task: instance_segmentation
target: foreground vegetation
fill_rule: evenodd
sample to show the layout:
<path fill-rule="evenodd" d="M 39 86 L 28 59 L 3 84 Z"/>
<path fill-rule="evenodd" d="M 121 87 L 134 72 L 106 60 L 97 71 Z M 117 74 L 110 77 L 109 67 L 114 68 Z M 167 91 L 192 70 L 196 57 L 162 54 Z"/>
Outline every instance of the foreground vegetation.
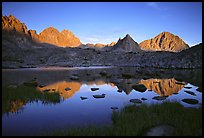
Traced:
<path fill-rule="evenodd" d="M 19 110 L 27 103 L 33 102 L 42 101 L 42 103 L 47 104 L 55 104 L 60 102 L 60 97 L 59 93 L 43 93 L 35 89 L 37 88 L 33 87 L 30 87 L 22 85 L 18 86 L 14 87 L 16 88 L 10 87 L 2 87 L 2 113 L 16 112 Z"/>
<path fill-rule="evenodd" d="M 113 122 L 113 126 L 100 126 L 102 127 L 91 126 L 83 128 L 73 128 L 69 129 L 69 128 L 62 130 L 56 130 L 52 132 L 47 132 L 42 135 L 66 136 L 123 136 L 141 136 L 145 135 L 150 129 L 156 126 L 165 125 L 173 126 L 174 130 L 170 135 L 175 136 L 191 136 L 202 135 L 202 107 L 196 108 L 184 108 L 181 104 L 177 103 L 164 102 L 163 104 L 157 104 L 149 106 L 144 104 L 140 105 L 141 106 L 131 105 L 127 106 L 120 111 L 113 111 L 112 118 Z"/>

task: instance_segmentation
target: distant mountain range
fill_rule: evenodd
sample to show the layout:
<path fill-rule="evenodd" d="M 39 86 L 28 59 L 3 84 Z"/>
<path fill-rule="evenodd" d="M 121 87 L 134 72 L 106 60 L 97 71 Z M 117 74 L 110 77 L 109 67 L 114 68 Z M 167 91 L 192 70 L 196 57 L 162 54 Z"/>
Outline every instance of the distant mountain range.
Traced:
<path fill-rule="evenodd" d="M 2 16 L 2 29 L 7 30 L 13 30 L 17 32 L 20 32 L 27 35 L 28 36 L 33 40 L 37 42 L 46 43 L 62 47 L 82 47 L 99 48 L 117 51 L 135 52 L 150 51 L 164 51 L 179 52 L 185 49 L 188 49 L 189 47 L 182 39 L 177 36 L 174 35 L 169 32 L 163 32 L 151 39 L 147 40 L 145 40 L 139 44 L 133 40 L 129 34 L 126 35 L 123 39 L 119 39 L 117 43 L 113 42 L 109 44 L 99 44 L 101 43 L 93 44 L 89 43 L 87 44 L 83 44 L 79 41 L 81 40 L 75 36 L 72 32 L 68 30 L 64 30 L 60 33 L 56 28 L 52 27 L 51 27 L 44 29 L 41 33 L 37 34 L 35 30 L 28 30 L 26 24 L 22 23 L 16 18 L 12 15 L 7 16 Z"/>

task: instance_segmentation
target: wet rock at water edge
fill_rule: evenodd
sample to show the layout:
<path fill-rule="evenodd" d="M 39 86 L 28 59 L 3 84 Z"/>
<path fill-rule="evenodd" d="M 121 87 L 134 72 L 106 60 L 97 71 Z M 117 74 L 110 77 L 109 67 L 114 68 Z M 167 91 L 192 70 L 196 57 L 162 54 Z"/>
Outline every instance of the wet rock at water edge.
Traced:
<path fill-rule="evenodd" d="M 172 93 L 175 95 L 176 95 L 179 93 L 177 92 Z"/>
<path fill-rule="evenodd" d="M 95 91 L 100 89 L 99 88 L 91 88 L 91 91 Z"/>
<path fill-rule="evenodd" d="M 138 85 L 133 85 L 132 88 L 137 91 L 141 92 L 145 92 L 147 88 L 146 89 L 145 85 L 141 84 L 136 84 Z"/>
<path fill-rule="evenodd" d="M 83 96 L 79 97 L 81 98 L 81 100 L 89 99 L 86 97 L 81 97 Z"/>
<path fill-rule="evenodd" d="M 198 100 L 194 99 L 183 99 L 182 101 L 189 104 L 198 104 Z"/>
<path fill-rule="evenodd" d="M 66 90 L 67 91 L 71 90 L 72 89 L 68 87 L 64 89 Z"/>
<path fill-rule="evenodd" d="M 94 98 L 105 98 L 105 94 L 100 94 L 102 95 L 93 95 Z"/>
<path fill-rule="evenodd" d="M 171 136 L 175 130 L 175 128 L 171 126 L 167 125 L 159 125 L 161 126 L 157 126 L 150 129 L 145 135 L 146 136 Z"/>
<path fill-rule="evenodd" d="M 148 99 L 144 98 L 141 98 L 142 101 L 143 99 L 143 101 Z"/>
<path fill-rule="evenodd" d="M 139 99 L 130 99 L 130 102 L 135 103 L 141 103 L 143 102 Z"/>
<path fill-rule="evenodd" d="M 46 86 L 47 85 L 39 85 L 40 88 L 42 88 Z"/>
<path fill-rule="evenodd" d="M 202 88 L 200 87 L 196 89 L 197 91 L 202 92 Z"/>
<path fill-rule="evenodd" d="M 151 99 L 160 100 L 165 100 L 166 98 L 166 96 L 156 96 Z"/>
<path fill-rule="evenodd" d="M 196 94 L 195 93 L 190 91 L 184 90 L 184 92 L 188 93 L 188 94 L 196 96 Z"/>

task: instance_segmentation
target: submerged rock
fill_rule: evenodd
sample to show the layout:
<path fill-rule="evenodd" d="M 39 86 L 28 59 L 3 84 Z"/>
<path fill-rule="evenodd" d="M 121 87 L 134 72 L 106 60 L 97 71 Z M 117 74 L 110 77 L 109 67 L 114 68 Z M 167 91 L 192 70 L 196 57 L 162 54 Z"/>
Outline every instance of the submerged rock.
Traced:
<path fill-rule="evenodd" d="M 187 86 L 186 86 L 183 88 L 190 89 L 193 87 Z"/>
<path fill-rule="evenodd" d="M 151 99 L 160 100 L 165 100 L 167 98 L 164 96 L 156 96 Z"/>
<path fill-rule="evenodd" d="M 117 107 L 111 107 L 111 109 L 116 110 L 119 108 Z"/>
<path fill-rule="evenodd" d="M 81 97 L 83 96 L 79 97 L 81 98 L 81 100 L 89 99 L 86 97 Z"/>
<path fill-rule="evenodd" d="M 91 88 L 92 92 L 93 91 L 99 90 L 99 88 Z"/>
<path fill-rule="evenodd" d="M 146 89 L 145 85 L 141 84 L 136 84 L 138 85 L 133 85 L 132 88 L 137 91 L 141 92 L 145 92 L 147 88 Z"/>
<path fill-rule="evenodd" d="M 71 90 L 72 89 L 68 87 L 64 89 L 66 90 L 67 91 Z"/>
<path fill-rule="evenodd" d="M 141 100 L 148 100 L 145 98 L 141 98 Z"/>
<path fill-rule="evenodd" d="M 119 89 L 116 91 L 121 93 L 123 90 L 121 89 Z"/>
<path fill-rule="evenodd" d="M 190 91 L 184 90 L 184 92 L 188 93 L 188 94 L 196 96 L 196 94 L 195 93 Z"/>
<path fill-rule="evenodd" d="M 183 99 L 182 101 L 189 104 L 198 104 L 198 100 L 194 99 Z"/>
<path fill-rule="evenodd" d="M 103 95 L 93 95 L 94 98 L 105 98 L 105 94 L 101 94 Z"/>
<path fill-rule="evenodd" d="M 130 99 L 130 102 L 135 103 L 141 103 L 143 102 L 139 99 Z"/>

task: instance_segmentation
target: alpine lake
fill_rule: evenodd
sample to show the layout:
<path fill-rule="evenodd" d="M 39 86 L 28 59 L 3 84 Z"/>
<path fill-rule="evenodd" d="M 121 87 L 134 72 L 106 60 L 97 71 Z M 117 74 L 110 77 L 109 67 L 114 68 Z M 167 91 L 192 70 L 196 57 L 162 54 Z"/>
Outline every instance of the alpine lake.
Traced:
<path fill-rule="evenodd" d="M 75 127 L 82 127 L 90 125 L 102 126 L 112 124 L 111 114 L 115 111 L 120 110 L 125 106 L 135 104 L 139 105 L 142 103 L 148 104 L 162 103 L 165 101 L 173 102 L 177 101 L 185 107 L 188 108 L 197 108 L 202 106 L 202 69 L 170 69 L 148 68 L 126 67 L 113 67 L 104 66 L 100 67 L 55 67 L 33 68 L 9 69 L 2 69 L 2 135 L 37 135 L 45 132 L 51 132 L 51 130 Z"/>

